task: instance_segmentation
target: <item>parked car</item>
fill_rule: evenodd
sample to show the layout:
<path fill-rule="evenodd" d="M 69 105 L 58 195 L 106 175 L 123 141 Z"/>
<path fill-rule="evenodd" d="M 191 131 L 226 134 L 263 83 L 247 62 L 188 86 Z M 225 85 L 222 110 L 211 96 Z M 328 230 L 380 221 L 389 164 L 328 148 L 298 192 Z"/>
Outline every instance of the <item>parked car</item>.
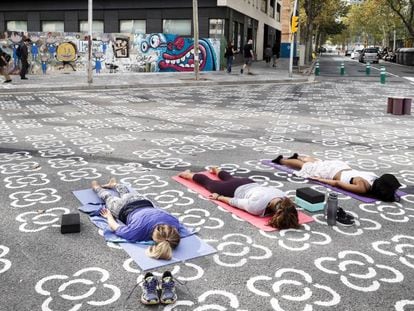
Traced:
<path fill-rule="evenodd" d="M 379 63 L 379 49 L 377 48 L 366 48 L 362 50 L 359 56 L 359 62 L 366 63 L 366 62 L 375 63 Z"/>
<path fill-rule="evenodd" d="M 345 52 L 345 56 L 351 56 L 352 52 L 352 50 L 346 50 Z"/>
<path fill-rule="evenodd" d="M 357 49 L 357 50 L 353 50 L 351 53 L 351 59 L 358 59 L 361 51 L 363 50 Z"/>

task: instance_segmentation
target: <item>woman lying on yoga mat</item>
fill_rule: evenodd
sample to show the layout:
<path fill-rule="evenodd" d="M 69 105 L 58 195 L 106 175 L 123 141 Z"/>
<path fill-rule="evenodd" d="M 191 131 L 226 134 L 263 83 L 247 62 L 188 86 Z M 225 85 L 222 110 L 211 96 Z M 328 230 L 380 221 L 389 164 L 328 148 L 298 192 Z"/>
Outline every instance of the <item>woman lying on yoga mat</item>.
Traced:
<path fill-rule="evenodd" d="M 323 161 L 312 157 L 300 156 L 295 152 L 291 157 L 285 159 L 281 154 L 271 162 L 294 168 L 300 170 L 294 174 L 301 177 L 313 179 L 354 193 L 371 195 L 376 198 L 385 201 L 392 202 L 396 200 L 395 192 L 401 185 L 393 174 L 385 174 L 380 177 L 371 172 L 361 171 L 352 169 L 347 163 L 339 160 L 327 160 Z"/>
<path fill-rule="evenodd" d="M 133 242 L 153 240 L 156 244 L 147 250 L 147 256 L 158 259 L 171 259 L 172 255 L 172 250 L 179 244 L 180 240 L 179 230 L 180 226 L 178 219 L 162 209 L 157 208 L 148 200 L 138 193 L 130 193 L 126 185 L 117 183 L 115 179 L 111 178 L 108 184 L 102 186 L 96 181 L 92 181 L 92 188 L 101 199 L 105 201 L 106 207 L 101 210 L 101 215 L 107 219 L 109 227 L 116 235 Z M 119 193 L 120 197 L 115 196 L 104 188 L 114 189 Z M 121 225 L 114 219 L 117 218 L 126 225 Z"/>
<path fill-rule="evenodd" d="M 268 224 L 272 227 L 280 229 L 299 228 L 298 215 L 295 205 L 286 195 L 283 191 L 272 187 L 261 186 L 249 178 L 234 177 L 225 171 L 221 171 L 218 167 L 212 167 L 209 172 L 218 176 L 221 180 L 213 180 L 203 174 L 192 173 L 188 170 L 179 174 L 179 176 L 185 179 L 192 180 L 207 189 L 212 193 L 210 198 L 224 202 L 234 207 L 244 210 L 248 213 L 262 217 L 273 215 Z"/>

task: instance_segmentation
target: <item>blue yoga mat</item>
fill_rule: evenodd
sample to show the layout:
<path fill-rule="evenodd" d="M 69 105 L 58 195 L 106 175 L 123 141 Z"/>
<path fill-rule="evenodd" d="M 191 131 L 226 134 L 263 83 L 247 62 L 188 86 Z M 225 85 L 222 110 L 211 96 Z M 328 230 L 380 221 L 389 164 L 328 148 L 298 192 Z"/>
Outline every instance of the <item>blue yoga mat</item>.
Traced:
<path fill-rule="evenodd" d="M 173 256 L 171 260 L 159 260 L 148 257 L 145 252 L 148 247 L 148 244 L 153 244 L 153 241 L 146 241 L 135 243 L 128 242 L 112 233 L 108 226 L 106 219 L 99 215 L 99 210 L 105 206 L 103 202 L 92 189 L 84 189 L 86 190 L 73 191 L 74 196 L 84 205 L 78 209 L 88 214 L 90 219 L 95 225 L 103 230 L 105 240 L 120 243 L 120 246 L 124 249 L 143 271 L 154 269 L 167 265 L 174 264 L 183 261 L 216 253 L 216 250 L 201 239 L 199 237 L 195 236 L 193 231 L 183 226 L 180 229 L 180 234 L 182 238 L 178 246 L 173 252 Z"/>

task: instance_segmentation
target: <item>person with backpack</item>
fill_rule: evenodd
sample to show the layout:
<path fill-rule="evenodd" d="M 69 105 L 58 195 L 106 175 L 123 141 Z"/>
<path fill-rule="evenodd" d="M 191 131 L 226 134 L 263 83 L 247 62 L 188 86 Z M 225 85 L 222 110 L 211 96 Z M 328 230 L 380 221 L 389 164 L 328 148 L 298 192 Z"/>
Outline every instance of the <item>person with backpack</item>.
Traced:
<path fill-rule="evenodd" d="M 227 46 L 225 50 L 225 54 L 224 55 L 227 61 L 227 73 L 231 73 L 232 66 L 234 58 L 234 55 L 239 51 L 234 49 L 234 46 L 232 41 L 229 41 Z"/>
<path fill-rule="evenodd" d="M 22 80 L 26 80 L 28 79 L 26 76 L 27 73 L 29 68 L 28 57 L 28 44 L 32 43 L 30 42 L 32 41 L 28 38 L 25 38 L 22 43 L 17 50 L 17 55 L 18 57 L 20 53 L 21 65 L 20 76 Z"/>
<path fill-rule="evenodd" d="M 11 57 L 10 55 L 6 53 L 0 48 L 0 74 L 4 76 L 5 80 L 4 83 L 9 83 L 12 81 L 9 74 L 8 73 L 8 65 L 10 61 Z"/>

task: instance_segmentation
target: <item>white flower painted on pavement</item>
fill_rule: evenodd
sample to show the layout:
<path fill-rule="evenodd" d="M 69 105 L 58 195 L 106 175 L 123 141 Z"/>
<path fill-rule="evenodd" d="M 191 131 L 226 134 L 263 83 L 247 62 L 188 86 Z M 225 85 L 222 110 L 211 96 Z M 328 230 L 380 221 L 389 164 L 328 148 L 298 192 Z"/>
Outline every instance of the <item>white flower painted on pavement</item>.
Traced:
<path fill-rule="evenodd" d="M 405 155 L 398 153 L 399 154 L 386 155 L 378 157 L 378 160 L 386 162 L 389 162 L 395 165 L 413 166 L 412 156 Z"/>
<path fill-rule="evenodd" d="M 51 181 L 45 177 L 47 177 L 47 175 L 42 173 L 35 173 L 33 174 L 29 174 L 25 176 L 23 175 L 17 175 L 6 177 L 4 180 L 6 188 L 14 189 L 21 188 L 29 186 L 40 186 L 48 184 Z"/>
<path fill-rule="evenodd" d="M 16 174 L 26 172 L 33 172 L 37 171 L 41 169 L 39 163 L 32 161 L 27 161 L 29 162 L 13 163 L 9 163 L 1 165 L 0 166 L 0 173 L 5 174 Z"/>
<path fill-rule="evenodd" d="M 178 147 L 170 147 L 169 150 L 173 151 L 179 154 L 184 154 L 188 155 L 192 154 L 201 153 L 205 152 L 206 150 L 195 145 L 183 145 Z"/>
<path fill-rule="evenodd" d="M 168 146 L 181 145 L 185 144 L 183 143 L 185 142 L 177 138 L 161 138 L 159 139 L 155 139 L 151 140 L 151 142 L 159 146 Z"/>
<path fill-rule="evenodd" d="M 357 236 L 361 235 L 367 231 L 378 231 L 383 227 L 380 223 L 371 219 L 365 218 L 359 218 L 357 214 L 351 211 L 345 211 L 349 214 L 353 215 L 355 224 L 353 226 L 345 227 L 338 224 L 332 227 L 333 230 L 343 235 L 350 236 Z M 327 222 L 323 214 L 316 214 L 312 216 L 316 222 L 327 226 Z"/>
<path fill-rule="evenodd" d="M 174 214 L 180 221 L 180 222 L 189 227 L 195 228 L 196 230 L 200 230 L 201 228 L 208 229 L 213 229 L 213 230 L 221 228 L 224 226 L 224 222 L 220 218 L 211 217 L 210 212 L 204 209 L 193 208 L 185 211 L 179 214 Z"/>
<path fill-rule="evenodd" d="M 266 142 L 253 138 L 243 138 L 245 139 L 237 140 L 232 140 L 232 143 L 239 145 L 243 147 L 255 147 L 262 146 L 266 145 Z"/>
<path fill-rule="evenodd" d="M 400 235 L 396 235 L 390 239 L 392 241 L 379 241 L 372 243 L 373 248 L 378 252 L 385 255 L 390 256 L 397 256 L 401 263 L 413 269 L 414 269 L 414 255 L 412 251 L 414 248 L 414 236 Z"/>
<path fill-rule="evenodd" d="M 200 144 L 200 146 L 206 149 L 216 151 L 228 150 L 235 149 L 236 147 L 235 145 L 229 144 L 225 142 L 216 142 L 218 141 L 206 144 Z"/>
<path fill-rule="evenodd" d="M 165 150 L 159 149 L 149 149 L 147 150 L 140 150 L 132 152 L 140 158 L 145 159 L 164 158 L 169 157 L 171 154 L 164 151 Z"/>
<path fill-rule="evenodd" d="M 38 203 L 49 204 L 58 202 L 62 198 L 56 194 L 58 190 L 51 188 L 42 188 L 32 191 L 23 191 L 12 193 L 9 197 L 12 201 L 10 206 L 19 208 L 22 207 L 26 207 L 34 205 Z"/>
<path fill-rule="evenodd" d="M 149 168 L 144 167 L 141 163 L 137 163 L 131 162 L 130 163 L 111 165 L 106 166 L 106 169 L 109 171 L 111 175 L 116 175 L 118 176 L 123 175 L 127 175 L 133 173 L 139 173 L 151 171 L 151 169 Z"/>
<path fill-rule="evenodd" d="M 362 156 L 370 156 L 378 154 L 383 153 L 383 151 L 378 149 L 375 149 L 371 147 L 359 145 L 354 145 L 350 146 L 347 146 L 342 149 L 345 153 L 350 153 Z M 366 159 L 359 159 L 357 161 L 363 161 Z M 371 161 L 373 160 L 368 160 Z"/>
<path fill-rule="evenodd" d="M 168 182 L 167 182 L 163 180 L 159 176 L 155 175 L 142 175 L 138 177 L 132 177 L 122 178 L 120 181 L 123 183 L 130 184 L 132 188 L 139 192 L 139 191 L 146 190 L 152 188 L 162 188 L 168 186 Z"/>
<path fill-rule="evenodd" d="M 18 141 L 19 140 L 15 137 L 1 137 L 2 136 L 1 133 L 2 134 L 0 131 L 0 145 L 2 143 L 17 143 Z"/>
<path fill-rule="evenodd" d="M 403 182 L 409 184 L 414 184 L 414 170 L 402 170 L 399 172 Z"/>
<path fill-rule="evenodd" d="M 279 143 L 293 142 L 295 140 L 294 138 L 286 137 L 282 135 L 272 134 L 264 136 L 263 136 L 259 138 L 261 141 L 265 141 L 270 144 Z"/>
<path fill-rule="evenodd" d="M 184 139 L 185 140 L 189 141 L 194 143 L 207 144 L 211 143 L 217 140 L 218 139 L 207 135 L 197 135 L 195 136 L 185 136 Z"/>
<path fill-rule="evenodd" d="M 116 142 L 133 141 L 137 139 L 137 138 L 132 135 L 128 134 L 119 134 L 117 135 L 111 135 L 105 136 L 105 139 L 111 142 Z"/>
<path fill-rule="evenodd" d="M 154 160 L 150 160 L 149 163 L 156 166 L 157 168 L 164 169 L 183 168 L 191 166 L 191 163 L 189 162 L 185 162 L 183 159 L 179 158 L 165 158 L 167 159 Z"/>
<path fill-rule="evenodd" d="M 413 309 L 414 305 L 414 300 L 410 300 L 406 299 L 407 300 L 401 300 L 396 302 L 395 305 L 395 311 L 409 311 Z"/>
<path fill-rule="evenodd" d="M 39 150 L 39 153 L 41 157 L 44 157 L 48 158 L 62 156 L 67 156 L 75 154 L 75 152 L 70 148 L 59 148 L 55 149 L 51 149 Z"/>
<path fill-rule="evenodd" d="M 64 141 L 56 140 L 45 140 L 43 141 L 36 141 L 32 143 L 33 147 L 37 149 L 48 149 L 64 147 L 66 145 L 62 142 Z"/>
<path fill-rule="evenodd" d="M 308 273 L 302 270 L 286 268 L 275 271 L 274 278 L 266 275 L 261 275 L 250 278 L 247 282 L 247 288 L 256 295 L 263 297 L 270 297 L 270 304 L 273 310 L 281 311 L 298 310 L 318 310 L 322 307 L 332 307 L 340 304 L 341 296 L 335 290 L 330 287 L 316 283 Z M 266 284 L 267 291 L 262 290 L 264 286 L 262 283 Z M 322 296 L 325 300 L 315 300 Z M 260 287 L 257 287 L 258 282 L 262 284 Z M 270 287 L 269 282 L 274 282 Z M 293 291 L 296 295 L 291 295 Z"/>
<path fill-rule="evenodd" d="M 98 145 L 85 146 L 81 146 L 80 149 L 85 153 L 91 154 L 102 153 L 108 153 L 113 151 L 116 150 L 109 145 L 105 144 L 96 144 Z"/>
<path fill-rule="evenodd" d="M 97 129 L 112 128 L 112 126 L 106 122 L 102 122 L 102 120 L 98 119 L 84 119 L 82 120 L 78 120 L 77 122 L 81 124 L 86 128 L 91 129 Z"/>
<path fill-rule="evenodd" d="M 246 168 L 242 168 L 240 165 L 236 164 L 229 163 L 225 163 L 218 166 L 220 169 L 236 175 L 239 174 L 246 174 L 250 172 L 250 170 Z M 206 169 L 209 169 L 210 167 L 211 166 L 207 166 Z"/>
<path fill-rule="evenodd" d="M 272 171 L 275 169 L 267 165 L 262 164 L 262 160 L 264 159 L 259 159 L 261 160 L 252 160 L 246 161 L 243 163 L 249 166 L 252 166 L 255 170 L 266 171 Z"/>
<path fill-rule="evenodd" d="M 382 283 L 401 283 L 404 279 L 404 275 L 398 270 L 392 267 L 375 263 L 374 259 L 367 255 L 358 251 L 346 250 L 338 253 L 338 258 L 326 257 L 317 258 L 314 262 L 315 266 L 324 273 L 335 275 L 340 275 L 340 279 L 343 284 L 352 289 L 362 292 L 373 292 L 378 290 Z"/>
<path fill-rule="evenodd" d="M 85 158 L 81 157 L 69 157 L 65 158 L 60 158 L 52 159 L 48 160 L 48 162 L 52 168 L 56 168 L 58 169 L 62 168 L 77 167 L 83 166 L 88 164 L 89 163 L 83 159 Z"/>
<path fill-rule="evenodd" d="M 3 245 L 0 245 L 0 275 L 8 270 L 9 270 L 12 264 L 10 260 L 4 258 L 9 252 L 9 248 Z"/>
<path fill-rule="evenodd" d="M 84 179 L 96 179 L 102 176 L 102 174 L 98 173 L 96 168 L 80 168 L 76 170 L 63 170 L 58 172 L 57 174 L 63 182 L 64 181 L 70 182 L 77 181 Z"/>
<path fill-rule="evenodd" d="M 269 155 L 273 156 L 276 154 L 288 154 L 292 153 L 291 149 L 289 149 L 283 148 L 277 145 L 268 145 L 266 146 L 254 147 L 253 150 L 258 151 L 267 155 Z"/>
<path fill-rule="evenodd" d="M 232 234 L 228 234 L 222 237 L 222 241 L 213 240 L 209 240 L 209 242 L 218 242 L 217 249 L 219 253 L 213 256 L 214 260 L 218 265 L 226 267 L 241 267 L 248 263 L 248 261 L 255 260 L 262 260 L 270 258 L 272 255 L 272 251 L 268 248 L 264 246 L 254 243 L 251 237 L 243 234 L 233 233 Z"/>
<path fill-rule="evenodd" d="M 179 300 L 175 303 L 164 308 L 163 311 L 183 311 L 187 310 L 196 311 L 215 310 L 222 311 L 228 310 L 229 311 L 248 311 L 246 310 L 240 309 L 240 304 L 238 300 L 237 296 L 227 291 L 221 290 L 211 290 L 206 292 L 199 296 L 196 303 L 192 301 L 186 300 Z M 222 305 L 217 303 L 217 301 L 222 301 L 225 297 L 229 305 Z M 219 299 L 214 296 L 220 296 L 224 298 Z M 197 303 L 198 307 L 195 307 Z"/>
<path fill-rule="evenodd" d="M 19 229 L 22 232 L 38 232 L 46 229 L 50 227 L 60 227 L 60 219 L 63 214 L 69 214 L 70 210 L 66 208 L 61 207 L 52 208 L 48 209 L 41 213 L 35 211 L 27 212 L 20 214 L 16 217 L 16 221 L 21 222 Z"/>
<path fill-rule="evenodd" d="M 121 292 L 119 288 L 111 284 L 106 283 L 110 278 L 109 272 L 101 268 L 95 267 L 91 267 L 82 269 L 74 273 L 73 276 L 59 275 L 51 275 L 44 278 L 36 283 L 35 290 L 39 294 L 47 297 L 42 304 L 42 311 L 64 311 L 61 306 L 68 305 L 72 307 L 66 311 L 76 311 L 81 309 L 85 304 L 97 308 L 111 304 L 119 299 Z M 75 287 L 79 284 L 79 288 L 85 290 L 84 294 L 73 295 L 73 287 Z M 55 284 L 58 282 L 62 283 L 60 286 L 49 291 L 50 284 Z M 98 300 L 96 296 L 103 296 L 109 299 L 103 300 Z M 101 291 L 105 294 L 100 294 Z M 44 287 L 48 289 L 47 291 Z"/>
<path fill-rule="evenodd" d="M 190 205 L 194 203 L 194 201 L 192 198 L 185 196 L 184 192 L 176 190 L 166 190 L 156 194 L 158 193 L 146 193 L 147 198 L 148 197 L 153 197 L 153 199 L 156 203 L 159 206 L 163 209 L 168 209 L 172 207 L 173 206 L 186 206 Z"/>
<path fill-rule="evenodd" d="M 82 137 L 78 138 L 73 138 L 69 140 L 75 145 L 78 146 L 97 145 L 102 143 L 102 140 L 94 137 Z"/>
<path fill-rule="evenodd" d="M 282 230 L 278 233 L 274 234 L 260 230 L 260 234 L 268 238 L 277 239 L 279 246 L 292 251 L 303 251 L 309 249 L 313 245 L 328 245 L 332 240 L 329 235 L 321 232 L 315 231 L 311 231 L 309 225 L 303 224 L 302 226 L 303 230 L 291 229 Z"/>
<path fill-rule="evenodd" d="M 354 156 L 350 154 L 343 154 L 340 150 L 326 149 L 324 151 L 320 151 L 314 152 L 313 153 L 316 157 L 325 159 L 330 160 L 340 160 L 345 159 L 354 158 Z"/>
<path fill-rule="evenodd" d="M 403 208 L 402 204 L 396 202 L 392 203 L 378 201 L 375 203 L 369 203 L 359 204 L 359 208 L 369 213 L 374 214 L 378 214 L 382 218 L 388 221 L 399 223 L 404 223 L 410 221 L 410 218 L 414 218 L 414 208 L 408 207 Z"/>

